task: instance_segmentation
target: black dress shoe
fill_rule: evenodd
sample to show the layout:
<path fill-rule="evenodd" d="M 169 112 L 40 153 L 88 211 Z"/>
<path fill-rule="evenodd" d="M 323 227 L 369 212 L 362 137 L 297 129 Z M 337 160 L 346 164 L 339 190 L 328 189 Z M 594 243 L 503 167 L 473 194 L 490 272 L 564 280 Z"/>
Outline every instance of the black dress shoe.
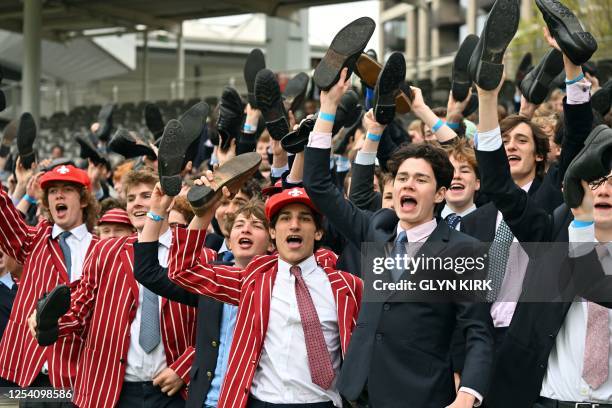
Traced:
<path fill-rule="evenodd" d="M 179 194 L 182 186 L 182 180 L 180 176 L 184 159 L 186 141 L 182 122 L 173 119 L 168 122 L 166 126 L 161 140 L 158 158 L 158 167 L 160 182 L 164 194 L 171 196 L 175 196 Z"/>
<path fill-rule="evenodd" d="M 581 204 L 584 193 L 580 180 L 591 182 L 608 175 L 611 169 L 612 153 L 612 129 L 605 125 L 599 125 L 593 129 L 587 138 L 584 143 L 584 148 L 577 154 L 568 167 L 565 174 L 563 184 L 563 193 L 566 204 L 571 208 L 576 208 Z"/>
<path fill-rule="evenodd" d="M 355 121 L 351 124 L 346 125 L 343 134 L 336 141 L 333 145 L 333 151 L 335 154 L 344 155 L 348 146 L 349 142 L 354 139 L 354 135 L 358 127 L 361 126 L 363 117 L 365 114 L 365 112 L 359 104 L 359 115 L 355 117 Z"/>
<path fill-rule="evenodd" d="M 0 157 L 3 158 L 7 157 L 9 154 L 17 133 L 17 123 L 15 120 L 11 120 L 5 127 L 2 133 L 2 136 L 0 140 Z"/>
<path fill-rule="evenodd" d="M 313 130 L 316 122 L 316 118 L 309 118 L 302 121 L 297 129 L 286 134 L 281 140 L 281 144 L 284 150 L 289 153 L 296 154 L 302 152 L 308 142 L 309 136 Z"/>
<path fill-rule="evenodd" d="M 244 106 L 241 98 L 237 91 L 230 87 L 225 87 L 220 100 L 219 109 L 219 113 L 217 121 L 217 129 L 220 137 L 219 146 L 225 152 L 229 147 L 232 139 L 236 139 L 241 134 L 244 118 Z"/>
<path fill-rule="evenodd" d="M 339 80 L 341 71 L 344 67 L 348 67 L 348 75 L 350 75 L 354 69 L 355 62 L 366 46 L 374 31 L 375 27 L 375 21 L 368 17 L 361 17 L 350 23 L 339 31 L 334 38 L 324 57 L 317 66 L 313 75 L 313 79 L 316 85 L 322 90 L 327 91 Z"/>
<path fill-rule="evenodd" d="M 592 108 L 598 112 L 603 116 L 607 115 L 611 108 L 612 96 L 612 79 L 610 79 L 596 92 L 592 95 L 591 102 Z"/>
<path fill-rule="evenodd" d="M 461 101 L 465 100 L 472 85 L 472 82 L 468 70 L 468 66 L 470 59 L 479 40 L 478 36 L 470 34 L 462 42 L 455 56 L 452 68 L 452 81 L 451 90 L 453 97 L 456 101 Z"/>
<path fill-rule="evenodd" d="M 541 12 L 550 33 L 555 39 L 563 52 L 575 65 L 581 65 L 589 60 L 590 58 L 597 49 L 597 43 L 592 35 L 584 30 L 574 13 L 557 0 L 536 0 L 536 4 Z"/>
<path fill-rule="evenodd" d="M 537 105 L 541 104 L 547 96 L 550 90 L 550 85 L 564 68 L 563 58 L 563 54 L 554 48 L 549 50 L 535 68 L 530 71 L 524 78 L 520 85 L 520 89 L 523 96 L 530 102 Z"/>
<path fill-rule="evenodd" d="M 75 138 L 80 147 L 80 157 L 84 159 L 91 159 L 94 164 L 102 164 L 106 162 L 106 160 L 101 154 L 91 141 L 89 137 L 78 134 Z"/>
<path fill-rule="evenodd" d="M 283 103 L 279 86 L 276 78 L 273 72 L 268 69 L 262 69 L 257 75 L 255 81 L 255 96 L 258 108 L 260 109 L 271 137 L 275 140 L 281 140 L 289 131 L 289 126 L 287 118 L 287 113 Z"/>
<path fill-rule="evenodd" d="M 205 102 L 201 101 L 192 106 L 178 118 L 179 122 L 183 125 L 184 139 L 184 144 L 180 147 L 184 149 L 184 158 L 182 168 L 184 168 L 187 163 L 194 160 L 197 154 L 199 142 L 204 129 L 209 111 L 209 105 Z M 161 148 L 161 139 L 159 145 Z"/>
<path fill-rule="evenodd" d="M 262 159 L 260 153 L 252 152 L 239 155 L 229 160 L 218 168 L 214 173 L 214 179 L 218 187 L 216 190 L 203 185 L 194 185 L 187 194 L 187 198 L 190 203 L 195 214 L 199 216 L 203 215 L 208 208 L 222 196 L 222 190 L 225 185 L 232 194 L 236 194 L 240 187 L 257 172 Z"/>
<path fill-rule="evenodd" d="M 532 62 L 532 54 L 528 51 L 523 57 L 520 62 L 515 76 L 515 84 L 519 87 L 521 82 L 527 74 L 527 73 L 533 69 Z"/>
<path fill-rule="evenodd" d="M 146 156 L 153 160 L 157 159 L 155 152 L 148 143 L 137 135 L 131 133 L 126 129 L 123 128 L 118 130 L 109 142 L 109 150 L 121 155 L 128 159 L 142 156 Z"/>
<path fill-rule="evenodd" d="M 493 90 L 498 86 L 502 77 L 504 68 L 503 61 L 504 54 L 507 47 L 513 38 L 518 28 L 519 18 L 519 8 L 518 1 L 514 0 L 496 0 L 488 16 L 480 36 L 479 41 L 470 59 L 468 70 L 469 70 L 472 81 L 478 85 L 481 89 L 488 90 Z"/>
<path fill-rule="evenodd" d="M 374 104 L 374 116 L 377 122 L 381 124 L 388 124 L 393 121 L 395 114 L 395 99 L 399 91 L 400 85 L 405 81 L 406 65 L 403 54 L 398 52 L 393 52 L 390 56 L 384 66 L 378 78 L 374 91 L 373 106 Z"/>
<path fill-rule="evenodd" d="M 300 109 L 305 97 L 309 82 L 309 78 L 307 74 L 300 72 L 293 77 L 288 81 L 284 91 L 283 95 L 285 99 L 286 107 L 289 111 L 295 112 Z"/>
<path fill-rule="evenodd" d="M 145 123 L 150 132 L 152 133 L 154 140 L 158 140 L 162 136 L 165 125 L 164 124 L 162 114 L 158 106 L 154 104 L 148 103 L 145 107 Z"/>
<path fill-rule="evenodd" d="M 95 134 L 98 139 L 102 141 L 108 141 L 110 138 L 113 124 L 112 121 L 112 117 L 114 108 L 114 104 L 110 103 L 103 106 L 100 111 L 98 115 L 98 119 L 99 127 Z"/>
<path fill-rule="evenodd" d="M 478 97 L 477 93 L 473 92 L 467 104 L 462 113 L 463 117 L 465 118 L 469 116 L 477 110 L 479 106 Z"/>
<path fill-rule="evenodd" d="M 343 127 L 351 125 L 356 121 L 362 110 L 362 107 L 359 103 L 359 96 L 354 90 L 347 90 L 341 98 L 336 111 L 334 123 L 332 130 L 332 135 L 336 135 L 340 130 Z"/>
<path fill-rule="evenodd" d="M 35 122 L 32 116 L 29 112 L 24 112 L 20 117 L 17 127 L 17 131 L 16 135 L 18 151 L 22 166 L 26 169 L 30 169 L 32 165 L 36 160 L 36 156 L 33 147 L 37 134 L 37 130 Z"/>
<path fill-rule="evenodd" d="M 58 285 L 50 292 L 38 300 L 36 308 L 37 338 L 38 344 L 42 346 L 49 346 L 56 342 L 58 335 L 58 319 L 69 311 L 71 297 L 68 285 Z"/>
<path fill-rule="evenodd" d="M 258 109 L 257 102 L 255 98 L 255 79 L 258 72 L 266 68 L 264 55 L 261 50 L 256 48 L 252 50 L 248 56 L 244 66 L 244 78 L 247 86 L 248 96 L 248 102 L 253 109 Z"/>

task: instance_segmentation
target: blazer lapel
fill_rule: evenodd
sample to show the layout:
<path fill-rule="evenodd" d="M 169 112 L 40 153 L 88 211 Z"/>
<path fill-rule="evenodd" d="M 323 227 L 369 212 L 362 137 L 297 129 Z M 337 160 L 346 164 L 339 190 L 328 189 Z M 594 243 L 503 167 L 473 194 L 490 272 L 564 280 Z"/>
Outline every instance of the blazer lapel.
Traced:
<path fill-rule="evenodd" d="M 123 271 L 126 275 L 130 286 L 130 289 L 135 300 L 136 307 L 138 306 L 139 300 L 139 287 L 134 277 L 133 272 L 133 247 L 130 243 L 126 241 L 122 248 L 120 256 L 121 260 L 121 267 Z"/>
<path fill-rule="evenodd" d="M 68 275 L 64 261 L 62 252 L 58 242 L 49 235 L 49 238 L 47 243 L 49 252 L 51 253 L 51 259 L 56 269 L 59 273 L 61 277 L 60 281 L 69 283 Z"/>
<path fill-rule="evenodd" d="M 255 314 L 254 319 L 254 328 L 256 335 L 256 346 L 258 350 L 262 347 L 268 325 L 272 292 L 272 288 L 276 277 L 278 266 L 278 261 L 268 267 L 264 267 L 262 271 L 256 272 L 251 284 L 253 285 L 253 302 Z"/>

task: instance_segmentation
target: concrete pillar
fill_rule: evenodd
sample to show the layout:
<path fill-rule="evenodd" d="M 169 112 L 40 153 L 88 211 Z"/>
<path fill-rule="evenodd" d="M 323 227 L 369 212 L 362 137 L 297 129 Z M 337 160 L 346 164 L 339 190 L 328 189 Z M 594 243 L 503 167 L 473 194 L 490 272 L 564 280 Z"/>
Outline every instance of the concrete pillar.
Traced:
<path fill-rule="evenodd" d="M 38 0 L 23 0 L 23 13 L 24 17 L 23 26 L 23 61 L 22 84 L 22 111 L 31 113 L 37 123 L 40 115 L 40 90 L 41 68 L 41 38 L 42 16 L 42 1 Z"/>
<path fill-rule="evenodd" d="M 142 100 L 149 100 L 148 84 L 149 80 L 148 57 L 148 31 L 143 31 L 143 40 L 142 63 Z"/>
<path fill-rule="evenodd" d="M 385 60 L 386 47 L 385 46 L 385 34 L 384 25 L 385 21 L 382 21 L 381 17 L 385 9 L 385 1 L 379 1 L 379 11 L 378 16 L 380 21 L 380 25 L 377 30 L 378 32 L 378 61 L 382 64 L 384 64 Z"/>
<path fill-rule="evenodd" d="M 177 35 L 177 99 L 185 99 L 185 94 L 184 90 L 185 88 L 185 54 L 183 36 L 183 24 L 180 22 Z"/>
<path fill-rule="evenodd" d="M 417 75 L 419 79 L 426 78 L 428 75 L 422 67 L 429 59 L 429 43 L 428 39 L 429 35 L 429 19 L 427 5 L 424 4 L 418 8 L 418 66 L 417 64 L 418 70 Z"/>
<path fill-rule="evenodd" d="M 406 13 L 405 20 L 406 29 L 405 48 L 407 63 L 407 77 L 414 77 L 417 69 L 417 39 L 418 35 L 417 28 L 417 17 L 416 15 L 417 11 L 414 7 Z"/>
<path fill-rule="evenodd" d="M 466 17 L 467 31 L 468 34 L 474 34 L 478 35 L 477 30 L 477 13 L 478 9 L 477 4 L 477 0 L 468 0 L 467 3 Z"/>
<path fill-rule="evenodd" d="M 521 0 L 520 3 L 520 16 L 522 21 L 528 22 L 532 20 L 533 16 L 533 9 L 532 2 L 529 0 Z"/>
<path fill-rule="evenodd" d="M 308 9 L 304 8 L 292 13 L 289 20 L 266 16 L 266 64 L 268 68 L 275 72 L 284 71 L 306 70 L 310 69 L 310 48 L 308 34 Z"/>
<path fill-rule="evenodd" d="M 432 60 L 437 60 L 440 56 L 440 48 L 441 44 L 440 37 L 440 27 L 436 26 L 431 28 L 431 41 L 430 45 L 431 47 L 431 51 L 430 55 Z M 432 0 L 431 5 L 432 10 L 431 11 L 434 16 L 438 17 L 440 13 L 441 0 Z M 431 79 L 437 78 L 439 75 L 439 71 L 437 67 L 434 67 L 431 72 Z"/>

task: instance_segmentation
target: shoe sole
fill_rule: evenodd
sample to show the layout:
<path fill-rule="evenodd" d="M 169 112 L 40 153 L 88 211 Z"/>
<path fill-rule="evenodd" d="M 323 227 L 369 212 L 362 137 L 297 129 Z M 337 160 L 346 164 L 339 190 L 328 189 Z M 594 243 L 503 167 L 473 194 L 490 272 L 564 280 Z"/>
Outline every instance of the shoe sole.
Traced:
<path fill-rule="evenodd" d="M 265 69 L 259 72 L 255 81 L 255 94 L 258 106 L 261 112 L 271 137 L 275 140 L 281 140 L 289 131 L 289 126 L 278 83 L 272 71 Z"/>
<path fill-rule="evenodd" d="M 603 87 L 593 94 L 591 100 L 591 104 L 594 110 L 598 111 L 603 117 L 610 111 L 612 102 L 612 80 L 609 80 Z"/>
<path fill-rule="evenodd" d="M 112 129 L 112 117 L 114 108 L 114 104 L 107 104 L 101 108 L 98 117 L 98 122 L 100 126 L 98 130 L 95 134 L 98 139 L 103 140 L 108 140 L 110 136 Z"/>
<path fill-rule="evenodd" d="M 305 119 L 300 125 L 297 130 L 290 132 L 281 140 L 281 144 L 284 150 L 289 153 L 296 154 L 302 152 L 307 144 L 310 133 L 313 131 L 316 119 Z"/>
<path fill-rule="evenodd" d="M 165 125 L 164 126 L 162 114 L 159 109 L 156 105 L 150 104 L 145 105 L 145 123 L 150 132 L 153 134 L 155 141 L 162 136 Z"/>
<path fill-rule="evenodd" d="M 248 56 L 244 66 L 244 76 L 245 82 L 247 86 L 248 96 L 248 101 L 252 108 L 257 108 L 257 102 L 254 95 L 255 84 L 255 80 L 257 73 L 261 70 L 266 68 L 264 55 L 261 50 L 256 48 L 252 50 Z"/>
<path fill-rule="evenodd" d="M 316 85 L 322 90 L 327 91 L 339 80 L 340 74 L 344 67 L 348 67 L 348 76 L 352 73 L 356 61 L 365 48 L 373 33 L 375 28 L 375 23 L 370 17 L 362 17 L 350 23 L 338 32 L 332 41 L 325 55 L 316 68 L 313 75 L 313 79 Z"/>
<path fill-rule="evenodd" d="M 37 307 L 37 340 L 40 346 L 47 346 L 52 344 L 57 340 L 58 334 L 58 319 L 66 313 L 67 313 L 70 307 L 70 288 L 66 285 L 59 285 L 52 290 L 44 299 L 39 300 Z"/>
<path fill-rule="evenodd" d="M 184 159 L 181 171 L 186 165 L 188 161 L 192 161 L 195 157 L 197 153 L 197 144 L 204 128 L 209 111 L 209 107 L 208 104 L 202 101 L 195 104 L 184 113 L 178 119 L 183 126 L 183 131 L 185 135 L 185 141 L 186 145 L 183 145 L 184 151 Z"/>
<path fill-rule="evenodd" d="M 332 135 L 336 135 L 341 128 L 350 124 L 353 124 L 353 119 L 355 116 L 355 112 L 359 103 L 359 97 L 354 90 L 348 90 L 341 98 L 340 102 L 338 106 L 332 130 Z"/>
<path fill-rule="evenodd" d="M 16 137 L 18 150 L 22 166 L 26 169 L 30 169 L 36 159 L 36 155 L 33 149 L 33 145 L 35 141 L 37 131 L 35 122 L 32 116 L 29 112 L 26 112 L 21 115 L 17 128 Z"/>
<path fill-rule="evenodd" d="M 182 169 L 185 156 L 185 150 L 189 140 L 186 136 L 181 122 L 177 120 L 170 120 L 167 124 L 164 130 L 158 153 L 158 166 L 161 186 L 164 193 L 169 196 L 175 196 L 179 194 L 182 186 L 182 178 L 179 176 Z"/>
<path fill-rule="evenodd" d="M 532 64 L 532 54 L 528 51 L 522 58 L 517 69 L 515 77 L 515 83 L 518 85 L 526 75 L 528 73 L 529 69 L 529 68 Z"/>
<path fill-rule="evenodd" d="M 550 85 L 564 68 L 563 58 L 563 54 L 559 51 L 555 49 L 551 49 L 534 69 L 527 74 L 521 83 L 520 89 L 522 93 L 528 101 L 537 105 L 541 104 L 547 96 L 550 90 Z M 528 90 L 526 85 L 530 85 Z"/>
<path fill-rule="evenodd" d="M 512 40 L 518 28 L 519 18 L 519 8 L 517 0 L 497 0 L 494 4 L 487 19 L 480 39 L 483 43 L 482 48 L 482 52 L 478 61 L 474 80 L 483 90 L 494 90 L 499 84 L 503 74 L 504 65 L 502 63 L 505 51 Z"/>
<path fill-rule="evenodd" d="M 565 55 L 576 65 L 581 65 L 589 60 L 592 55 L 597 49 L 597 43 L 593 36 L 583 28 L 574 13 L 561 3 L 555 0 L 536 0 L 536 4 L 542 14 L 552 36 L 556 39 L 559 46 Z M 553 23 L 562 27 L 565 32 L 576 44 L 579 48 L 569 47 L 566 41 L 559 36 L 558 30 L 551 28 Z M 555 21 L 546 21 L 551 18 Z"/>
<path fill-rule="evenodd" d="M 128 129 L 119 129 L 111 139 L 108 146 L 109 150 L 123 156 L 128 159 L 144 156 L 151 158 L 152 160 L 156 160 L 157 156 L 152 148 L 137 143 L 129 133 Z"/>
<path fill-rule="evenodd" d="M 285 100 L 289 101 L 289 105 L 288 109 L 293 112 L 300 108 L 304 100 L 305 95 L 308 87 L 309 79 L 308 75 L 302 72 L 300 72 L 288 81 L 284 93 Z"/>
<path fill-rule="evenodd" d="M 369 88 L 375 88 L 378 77 L 382 68 L 382 66 L 368 55 L 364 53 L 360 55 L 356 63 L 356 73 L 364 82 Z M 409 113 L 411 110 L 412 96 L 412 92 L 409 87 L 405 87 L 403 83 L 400 87 L 401 92 L 396 97 L 395 103 L 396 105 L 396 112 L 402 114 Z"/>
<path fill-rule="evenodd" d="M 194 185 L 188 192 L 187 197 L 196 215 L 201 215 L 209 205 L 221 198 L 223 187 L 227 187 L 233 195 L 236 193 L 242 184 L 252 177 L 256 172 L 262 160 L 261 155 L 255 152 L 252 152 L 239 155 L 231 159 L 218 168 L 214 174 L 214 179 L 218 186 L 217 191 L 205 185 Z"/>
<path fill-rule="evenodd" d="M 374 102 L 374 115 L 377 122 L 381 124 L 388 124 L 395 118 L 395 99 L 399 91 L 399 86 L 405 79 L 406 67 L 405 60 L 402 54 L 398 53 L 393 53 L 388 59 L 379 76 L 375 89 Z"/>
<path fill-rule="evenodd" d="M 478 101 L 478 97 L 476 93 L 472 93 L 470 100 L 462 113 L 463 116 L 466 117 L 470 115 L 475 112 L 478 108 L 479 104 Z"/>
<path fill-rule="evenodd" d="M 479 41 L 479 37 L 470 33 L 461 44 L 455 56 L 452 68 L 452 82 L 451 89 L 453 94 L 453 98 L 457 101 L 462 101 L 466 99 L 472 84 L 468 69 L 469 61 Z"/>

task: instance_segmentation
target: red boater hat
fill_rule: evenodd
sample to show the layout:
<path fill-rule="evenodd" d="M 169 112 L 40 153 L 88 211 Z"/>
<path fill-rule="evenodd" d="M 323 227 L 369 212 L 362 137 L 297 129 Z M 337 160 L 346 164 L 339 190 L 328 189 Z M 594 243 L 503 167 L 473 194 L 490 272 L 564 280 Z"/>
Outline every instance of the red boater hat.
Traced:
<path fill-rule="evenodd" d="M 71 165 L 62 165 L 54 168 L 43 175 L 40 180 L 40 185 L 42 189 L 45 189 L 49 183 L 56 181 L 73 183 L 81 185 L 91 190 L 90 180 L 86 172 Z"/>
<path fill-rule="evenodd" d="M 267 219 L 271 220 L 274 215 L 285 206 L 294 203 L 300 203 L 309 207 L 314 211 L 318 213 L 318 211 L 308 196 L 304 188 L 297 188 L 297 187 L 281 191 L 271 196 L 266 202 L 265 211 Z"/>
<path fill-rule="evenodd" d="M 100 219 L 98 223 L 99 225 L 105 223 L 110 223 L 125 224 L 131 227 L 133 227 L 129 219 L 128 214 L 126 211 L 120 208 L 113 208 L 115 209 L 108 210 Z"/>

